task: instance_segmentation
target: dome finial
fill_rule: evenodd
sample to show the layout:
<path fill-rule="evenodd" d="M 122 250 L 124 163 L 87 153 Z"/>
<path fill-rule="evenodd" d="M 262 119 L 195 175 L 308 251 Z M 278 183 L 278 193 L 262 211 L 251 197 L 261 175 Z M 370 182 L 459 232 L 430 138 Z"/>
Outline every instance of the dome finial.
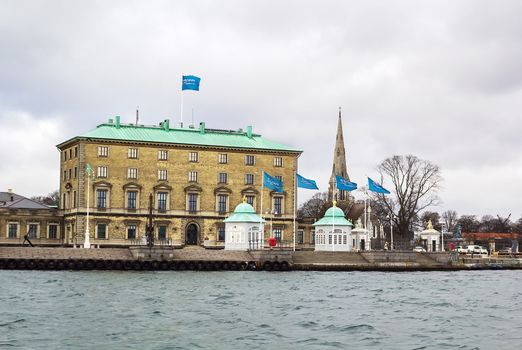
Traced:
<path fill-rule="evenodd" d="M 337 202 L 335 199 L 333 202 L 333 207 L 336 207 Z"/>
<path fill-rule="evenodd" d="M 246 203 L 247 202 L 247 198 L 246 195 L 244 195 L 242 201 L 243 199 L 243 203 Z"/>

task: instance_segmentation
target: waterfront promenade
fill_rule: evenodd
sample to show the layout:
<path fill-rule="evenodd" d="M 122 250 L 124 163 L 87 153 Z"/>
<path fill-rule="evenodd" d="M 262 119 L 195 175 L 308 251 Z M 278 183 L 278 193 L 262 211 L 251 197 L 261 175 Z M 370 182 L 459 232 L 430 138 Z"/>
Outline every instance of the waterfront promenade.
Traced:
<path fill-rule="evenodd" d="M 154 247 L 137 246 L 128 248 L 112 248 L 92 249 L 70 248 L 28 247 L 0 247 L 0 269 L 85 270 L 257 270 L 279 271 L 294 270 L 339 271 L 419 271 L 442 270 L 497 269 L 522 269 L 522 259 L 513 257 L 474 257 L 452 254 L 447 252 L 423 253 L 408 251 L 321 252 L 309 251 L 276 250 L 236 251 L 210 250 L 195 246 L 178 249 L 167 247 Z"/>

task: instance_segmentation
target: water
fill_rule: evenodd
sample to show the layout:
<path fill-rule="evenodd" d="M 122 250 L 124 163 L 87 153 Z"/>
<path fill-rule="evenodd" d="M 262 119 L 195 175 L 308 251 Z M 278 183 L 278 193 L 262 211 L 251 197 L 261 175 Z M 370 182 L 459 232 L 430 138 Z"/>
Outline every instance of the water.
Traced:
<path fill-rule="evenodd" d="M 521 348 L 522 332 L 522 291 L 520 287 L 521 271 L 501 271 L 388 273 L 368 272 L 300 272 L 278 273 L 256 272 L 194 272 L 190 271 L 140 272 L 0 271 L 0 348 L 13 349 L 516 349 Z"/>

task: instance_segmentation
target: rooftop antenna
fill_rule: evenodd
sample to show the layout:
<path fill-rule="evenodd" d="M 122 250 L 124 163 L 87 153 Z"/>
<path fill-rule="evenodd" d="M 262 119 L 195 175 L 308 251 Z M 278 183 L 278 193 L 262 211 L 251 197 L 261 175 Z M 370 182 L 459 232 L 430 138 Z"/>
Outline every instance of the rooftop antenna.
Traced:
<path fill-rule="evenodd" d="M 192 125 L 194 128 L 194 108 L 192 108 Z"/>
<path fill-rule="evenodd" d="M 139 106 L 137 106 L 136 109 L 136 126 L 138 125 L 139 119 Z"/>

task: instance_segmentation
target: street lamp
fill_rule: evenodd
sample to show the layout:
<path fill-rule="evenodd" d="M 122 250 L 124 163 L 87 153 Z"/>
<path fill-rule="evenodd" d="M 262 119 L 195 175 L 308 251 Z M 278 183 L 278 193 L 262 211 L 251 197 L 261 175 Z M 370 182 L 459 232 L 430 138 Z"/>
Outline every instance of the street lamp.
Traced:
<path fill-rule="evenodd" d="M 394 248 L 393 231 L 393 217 L 394 217 L 393 213 L 390 214 L 386 217 L 390 219 L 390 236 L 391 242 L 390 240 L 391 250 L 395 249 Z"/>
<path fill-rule="evenodd" d="M 446 227 L 445 223 L 441 223 L 441 251 L 444 251 L 444 237 L 445 225 Z"/>

